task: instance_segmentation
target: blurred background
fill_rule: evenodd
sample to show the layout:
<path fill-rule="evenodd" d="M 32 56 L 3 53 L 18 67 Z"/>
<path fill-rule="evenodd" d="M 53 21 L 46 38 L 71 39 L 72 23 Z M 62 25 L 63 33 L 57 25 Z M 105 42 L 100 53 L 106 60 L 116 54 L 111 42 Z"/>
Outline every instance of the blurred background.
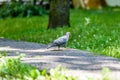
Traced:
<path fill-rule="evenodd" d="M 0 0 L 0 18 L 8 17 L 12 16 L 10 17 L 24 16 L 25 18 L 25 16 L 40 15 L 45 12 L 44 9 L 48 10 L 50 9 L 50 5 L 49 0 Z M 93 9 L 101 9 L 105 7 L 120 7 L 120 0 L 69 0 L 70 2 L 70 8 L 75 9 L 84 9 L 88 10 Z"/>

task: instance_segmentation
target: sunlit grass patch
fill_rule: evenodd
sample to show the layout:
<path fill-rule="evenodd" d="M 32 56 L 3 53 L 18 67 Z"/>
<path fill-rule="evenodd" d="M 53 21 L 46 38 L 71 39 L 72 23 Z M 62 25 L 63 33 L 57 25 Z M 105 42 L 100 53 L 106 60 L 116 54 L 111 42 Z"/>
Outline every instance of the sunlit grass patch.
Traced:
<path fill-rule="evenodd" d="M 46 69 L 40 70 L 36 68 L 36 67 L 29 64 L 23 63 L 21 60 L 22 57 L 20 56 L 17 58 L 9 58 L 6 56 L 7 57 L 2 56 L 4 57 L 0 58 L 0 79 L 3 80 L 82 80 L 83 78 L 82 79 L 81 74 L 87 79 L 85 80 L 116 80 L 115 77 L 116 79 L 115 75 L 113 75 L 112 71 L 108 68 L 103 68 L 102 71 L 101 76 L 102 74 L 102 76 L 98 78 L 99 77 L 94 76 L 95 77 L 90 77 L 88 74 L 87 76 L 81 73 L 79 73 L 79 75 L 75 74 L 74 75 L 70 74 L 68 69 L 64 67 L 63 67 L 60 65 L 53 69 L 49 69 L 51 70 L 49 71 Z M 99 74 L 97 75 L 99 76 Z M 78 76 L 75 76 L 76 75 Z"/>
<path fill-rule="evenodd" d="M 4 57 L 0 58 L 0 79 L 3 80 L 60 80 L 58 79 L 63 80 L 78 80 L 77 77 L 71 76 L 67 76 L 62 74 L 63 68 L 60 66 L 59 66 L 54 69 L 50 69 L 53 71 L 49 73 L 47 69 L 40 70 L 36 68 L 36 67 L 29 64 L 23 63 L 21 60 L 21 56 L 17 58 L 12 58 Z"/>
<path fill-rule="evenodd" d="M 120 47 L 113 46 L 109 46 L 105 48 L 104 48 L 102 52 L 104 53 L 108 53 L 105 55 L 118 57 L 120 56 Z"/>

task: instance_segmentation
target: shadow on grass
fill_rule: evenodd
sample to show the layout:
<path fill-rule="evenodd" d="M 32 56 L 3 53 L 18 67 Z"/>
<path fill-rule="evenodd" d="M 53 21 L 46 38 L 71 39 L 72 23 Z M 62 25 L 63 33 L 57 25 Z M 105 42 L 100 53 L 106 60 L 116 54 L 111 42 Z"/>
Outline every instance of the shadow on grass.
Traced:
<path fill-rule="evenodd" d="M 47 46 L 43 44 L 32 43 L 20 41 L 15 41 L 3 39 L 0 39 L 0 52 L 5 51 L 9 54 L 7 55 L 11 57 L 16 57 L 22 53 L 24 53 L 26 56 L 22 58 L 23 62 L 28 63 L 34 65 L 40 69 L 46 68 L 51 69 L 49 68 L 54 68 L 60 64 L 63 66 L 69 68 L 67 69 L 78 70 L 93 71 L 97 72 L 95 71 L 101 71 L 103 67 L 107 67 L 111 69 L 113 71 L 120 71 L 120 61 L 118 59 L 110 57 L 103 56 L 97 55 L 95 55 L 91 53 L 84 51 L 72 49 L 67 49 L 59 51 L 55 51 L 46 49 Z"/>

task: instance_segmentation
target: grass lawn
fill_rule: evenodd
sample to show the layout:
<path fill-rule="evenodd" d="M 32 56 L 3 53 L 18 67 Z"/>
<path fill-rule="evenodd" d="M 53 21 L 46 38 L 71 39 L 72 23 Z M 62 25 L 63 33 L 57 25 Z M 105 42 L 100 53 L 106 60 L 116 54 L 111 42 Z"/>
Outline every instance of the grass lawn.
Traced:
<path fill-rule="evenodd" d="M 68 47 L 75 48 L 83 50 L 85 50 L 99 54 L 102 54 L 115 57 L 120 58 L 120 8 L 111 9 L 107 8 L 109 9 L 101 10 L 92 10 L 88 11 L 84 10 L 71 10 L 70 19 L 71 26 L 70 28 L 66 27 L 62 28 L 58 28 L 55 30 L 47 30 L 48 20 L 48 15 L 40 16 L 41 17 L 35 16 L 37 17 L 21 18 L 17 18 L 0 20 L 0 37 L 17 40 L 22 40 L 27 41 L 40 43 L 47 44 L 49 43 L 58 37 L 65 34 L 67 31 L 71 32 L 71 36 L 68 45 Z"/>

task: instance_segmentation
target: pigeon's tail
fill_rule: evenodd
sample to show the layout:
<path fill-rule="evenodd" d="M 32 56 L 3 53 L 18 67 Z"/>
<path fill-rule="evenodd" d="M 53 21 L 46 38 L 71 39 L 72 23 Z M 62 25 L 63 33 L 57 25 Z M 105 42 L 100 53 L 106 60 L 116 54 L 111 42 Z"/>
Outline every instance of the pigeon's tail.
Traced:
<path fill-rule="evenodd" d="M 50 43 L 47 47 L 48 50 L 50 48 L 54 46 L 51 44 Z"/>
<path fill-rule="evenodd" d="M 47 49 L 52 48 L 50 47 L 52 46 L 48 45 Z"/>

